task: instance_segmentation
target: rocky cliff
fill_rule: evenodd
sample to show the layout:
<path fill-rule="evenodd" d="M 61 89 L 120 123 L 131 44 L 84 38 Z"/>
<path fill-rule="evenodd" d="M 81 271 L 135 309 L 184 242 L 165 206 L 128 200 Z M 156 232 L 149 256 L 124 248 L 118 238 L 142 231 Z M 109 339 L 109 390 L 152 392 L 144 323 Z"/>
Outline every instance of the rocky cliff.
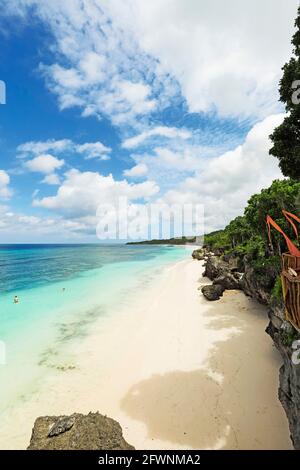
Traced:
<path fill-rule="evenodd" d="M 262 276 L 258 276 L 245 256 L 242 260 L 230 256 L 210 254 L 208 250 L 206 255 L 202 253 L 202 257 L 206 259 L 204 276 L 212 280 L 214 284 L 220 284 L 226 289 L 237 288 L 243 290 L 245 294 L 268 306 L 269 310 L 268 316 L 270 321 L 266 331 L 272 339 L 276 347 L 282 356 L 283 364 L 279 372 L 279 385 L 278 396 L 286 413 L 289 423 L 291 438 L 295 449 L 300 451 L 300 366 L 295 363 L 295 351 L 292 346 L 297 339 L 300 339 L 300 335 L 290 323 L 285 320 L 284 315 L 284 306 L 281 300 L 273 297 L 272 292 L 277 274 L 272 268 L 266 268 Z M 300 345 L 299 347 L 299 363 L 300 361 Z M 195 255 L 193 259 L 198 259 Z"/>
<path fill-rule="evenodd" d="M 292 347 L 293 344 L 299 335 L 294 329 L 289 322 L 280 319 L 270 311 L 269 314 L 270 322 L 266 330 L 273 340 L 283 359 L 283 364 L 279 372 L 279 380 L 280 384 L 278 392 L 279 399 L 285 411 L 288 418 L 292 442 L 296 450 L 300 450 L 300 365 L 294 364 L 292 358 L 292 357 L 295 352 Z"/>

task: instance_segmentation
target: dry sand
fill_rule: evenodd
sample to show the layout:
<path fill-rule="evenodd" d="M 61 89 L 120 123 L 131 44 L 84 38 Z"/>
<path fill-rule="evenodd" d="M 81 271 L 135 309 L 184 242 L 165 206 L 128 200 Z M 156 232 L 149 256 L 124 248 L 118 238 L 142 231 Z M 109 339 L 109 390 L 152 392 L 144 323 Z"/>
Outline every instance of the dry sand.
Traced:
<path fill-rule="evenodd" d="M 266 310 L 237 291 L 226 292 L 220 301 L 211 303 L 205 300 L 197 288 L 208 281 L 201 277 L 203 268 L 200 262 L 187 259 L 167 269 L 159 283 L 155 283 L 110 318 L 103 319 L 96 324 L 92 335 L 82 341 L 76 353 L 76 369 L 51 376 L 39 391 L 17 409 L 2 418 L 0 426 L 0 448 L 25 448 L 29 443 L 32 426 L 36 416 L 79 412 L 99 411 L 119 421 L 127 441 L 139 449 L 291 449 L 287 420 L 277 397 L 280 357 L 264 331 L 267 324 Z"/>

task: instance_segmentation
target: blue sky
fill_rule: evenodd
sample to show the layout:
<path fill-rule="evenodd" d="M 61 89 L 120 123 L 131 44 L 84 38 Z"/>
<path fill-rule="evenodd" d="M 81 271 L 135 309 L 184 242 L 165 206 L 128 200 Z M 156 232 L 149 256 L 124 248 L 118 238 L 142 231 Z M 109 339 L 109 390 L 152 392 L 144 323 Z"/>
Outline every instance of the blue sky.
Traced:
<path fill-rule="evenodd" d="M 207 231 L 222 227 L 233 217 L 240 214 L 249 196 L 281 175 L 276 161 L 268 156 L 268 136 L 283 119 L 283 110 L 278 101 L 277 88 L 282 66 L 292 53 L 290 43 L 298 2 L 278 0 L 275 5 L 268 0 L 241 7 L 240 2 L 230 0 L 226 9 L 216 1 L 155 0 L 147 5 L 140 0 L 88 0 L 67 2 L 36 0 L 0 0 L 0 79 L 6 83 L 6 105 L 0 105 L 0 242 L 34 242 L 95 241 L 96 212 L 99 202 L 113 203 L 118 196 L 126 196 L 132 205 L 160 201 L 168 204 L 191 202 L 204 204 Z M 260 4 L 260 20 L 255 16 Z"/>

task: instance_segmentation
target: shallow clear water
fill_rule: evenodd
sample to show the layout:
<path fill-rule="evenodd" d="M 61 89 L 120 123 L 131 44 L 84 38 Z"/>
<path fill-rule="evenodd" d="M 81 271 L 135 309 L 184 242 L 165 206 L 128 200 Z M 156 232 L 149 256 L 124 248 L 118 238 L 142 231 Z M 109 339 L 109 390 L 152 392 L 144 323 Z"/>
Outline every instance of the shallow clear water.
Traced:
<path fill-rule="evenodd" d="M 43 376 L 51 371 L 62 371 L 74 367 L 69 352 L 76 341 L 88 334 L 94 322 L 103 316 L 111 315 L 131 296 L 141 289 L 146 288 L 148 283 L 162 272 L 163 267 L 182 259 L 187 255 L 185 248 L 181 247 L 149 246 L 137 246 L 63 245 L 0 245 L 0 340 L 5 345 L 6 355 L 5 364 L 0 365 L 0 413 L 17 401 L 26 397 L 35 390 Z M 13 299 L 16 294 L 19 298 L 19 304 L 14 304 Z"/>

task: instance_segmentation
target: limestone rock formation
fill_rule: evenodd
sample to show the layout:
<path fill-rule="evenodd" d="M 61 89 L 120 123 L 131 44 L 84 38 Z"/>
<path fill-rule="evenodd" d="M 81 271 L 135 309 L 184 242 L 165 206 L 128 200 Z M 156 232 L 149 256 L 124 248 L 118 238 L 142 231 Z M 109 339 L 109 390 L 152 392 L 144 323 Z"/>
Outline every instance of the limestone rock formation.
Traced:
<path fill-rule="evenodd" d="M 241 289 L 241 282 L 244 274 L 238 272 L 237 262 L 233 258 L 229 261 L 225 261 L 217 256 L 213 255 L 213 256 L 209 255 L 205 265 L 205 271 L 203 275 L 204 277 L 208 277 L 211 281 L 212 280 L 214 285 L 220 285 L 226 290 L 237 290 Z"/>
<path fill-rule="evenodd" d="M 192 252 L 192 255 L 193 259 L 199 260 L 200 261 L 204 260 L 205 255 L 205 251 L 204 253 L 203 249 L 197 249 Z"/>
<path fill-rule="evenodd" d="M 298 353 L 292 347 L 294 343 L 300 336 L 293 328 L 290 323 L 280 319 L 271 312 L 269 314 L 270 322 L 266 330 L 273 340 L 283 359 L 283 363 L 279 373 L 279 384 L 278 397 L 286 413 L 288 419 L 292 442 L 296 450 L 300 450 L 300 364 L 296 364 L 292 359 L 292 355 Z"/>
<path fill-rule="evenodd" d="M 241 277 L 238 273 L 234 273 L 228 272 L 227 273 L 219 276 L 214 279 L 213 282 L 214 285 L 221 285 L 224 289 L 225 290 L 237 290 L 241 289 Z"/>
<path fill-rule="evenodd" d="M 219 300 L 222 296 L 225 289 L 220 285 L 216 284 L 218 285 L 209 285 L 205 286 L 201 289 L 203 294 L 206 299 L 210 301 L 214 301 Z"/>
<path fill-rule="evenodd" d="M 256 299 L 260 303 L 268 305 L 271 300 L 271 292 L 278 274 L 277 271 L 269 267 L 264 269 L 264 276 L 257 276 L 254 269 L 250 264 L 246 257 L 244 263 L 244 274 L 241 287 L 245 294 Z"/>
<path fill-rule="evenodd" d="M 76 413 L 70 416 L 51 416 L 39 417 L 35 422 L 28 450 L 133 450 L 135 449 L 124 440 L 121 427 L 119 423 L 110 418 L 97 413 L 91 413 L 84 415 Z"/>

